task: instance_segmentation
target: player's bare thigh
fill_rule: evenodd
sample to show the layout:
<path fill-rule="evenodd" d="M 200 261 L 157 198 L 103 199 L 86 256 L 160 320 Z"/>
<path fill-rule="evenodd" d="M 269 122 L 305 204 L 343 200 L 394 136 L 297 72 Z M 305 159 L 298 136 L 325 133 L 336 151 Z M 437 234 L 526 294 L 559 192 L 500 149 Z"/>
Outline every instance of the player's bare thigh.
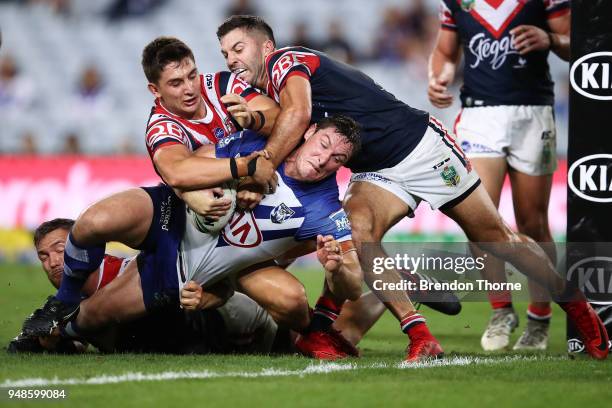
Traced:
<path fill-rule="evenodd" d="M 80 308 L 77 320 L 78 325 L 85 330 L 94 330 L 102 328 L 109 324 L 118 323 L 134 320 L 146 314 L 139 274 L 136 259 L 133 259 L 127 266 L 125 271 L 107 285 L 82 302 Z"/>
<path fill-rule="evenodd" d="M 143 189 L 136 188 L 118 193 L 99 201 L 88 208 L 78 217 L 72 232 L 75 239 L 82 245 L 93 245 L 110 241 L 119 241 L 131 247 L 136 247 L 144 241 L 152 221 L 153 213 L 153 205 L 150 197 Z"/>
<path fill-rule="evenodd" d="M 373 184 L 366 181 L 358 181 L 350 184 L 343 201 L 343 206 L 351 222 L 351 226 L 353 231 L 353 239 L 357 241 L 374 240 L 380 240 L 389 228 L 398 222 L 412 210 L 406 203 L 390 192 Z"/>
<path fill-rule="evenodd" d="M 528 235 L 540 242 L 546 242 L 552 240 L 548 223 L 548 209 L 552 185 L 552 175 L 541 175 L 535 176 L 526 174 L 510 168 L 509 174 L 512 187 L 513 200 L 517 224 L 519 231 Z"/>
<path fill-rule="evenodd" d="M 482 183 L 497 208 L 498 208 L 505 176 L 508 169 L 506 159 L 503 157 L 478 157 L 469 159 L 480 178 Z"/>

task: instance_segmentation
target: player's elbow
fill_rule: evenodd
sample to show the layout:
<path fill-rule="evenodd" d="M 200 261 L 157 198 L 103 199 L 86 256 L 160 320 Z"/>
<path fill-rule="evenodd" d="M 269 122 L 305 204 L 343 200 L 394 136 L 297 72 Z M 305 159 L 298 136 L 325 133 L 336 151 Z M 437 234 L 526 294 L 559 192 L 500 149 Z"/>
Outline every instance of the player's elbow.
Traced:
<path fill-rule="evenodd" d="M 162 175 L 164 182 L 169 186 L 175 189 L 182 190 L 187 190 L 194 187 L 189 185 L 189 179 L 183 175 L 179 172 L 169 172 Z"/>

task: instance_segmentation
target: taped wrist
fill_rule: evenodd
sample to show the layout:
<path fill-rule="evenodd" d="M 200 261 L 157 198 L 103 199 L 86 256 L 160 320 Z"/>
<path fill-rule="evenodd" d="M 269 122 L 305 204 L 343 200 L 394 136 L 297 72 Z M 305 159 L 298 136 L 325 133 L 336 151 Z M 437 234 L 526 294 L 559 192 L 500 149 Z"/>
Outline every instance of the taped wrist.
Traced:
<path fill-rule="evenodd" d="M 247 165 L 247 174 L 248 176 L 252 176 L 254 175 L 256 171 L 257 161 L 259 157 L 259 156 L 250 160 Z"/>
<path fill-rule="evenodd" d="M 237 163 L 235 158 L 230 158 L 230 167 L 231 175 L 233 179 L 239 179 L 240 177 L 239 175 Z"/>

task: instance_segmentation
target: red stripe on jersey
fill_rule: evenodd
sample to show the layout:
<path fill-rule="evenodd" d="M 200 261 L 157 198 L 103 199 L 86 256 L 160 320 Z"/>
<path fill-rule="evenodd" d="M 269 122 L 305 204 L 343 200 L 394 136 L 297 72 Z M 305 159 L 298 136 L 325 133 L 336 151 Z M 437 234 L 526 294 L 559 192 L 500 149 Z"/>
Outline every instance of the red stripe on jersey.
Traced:
<path fill-rule="evenodd" d="M 260 94 L 256 92 L 253 92 L 248 94 L 244 96 L 243 96 L 247 102 L 249 102 L 256 97 L 260 95 Z"/>
<path fill-rule="evenodd" d="M 445 127 L 438 120 L 431 116 L 430 117 L 430 121 L 432 121 L 437 127 L 443 131 L 445 135 L 445 139 L 446 139 L 452 144 L 454 148 L 463 158 L 466 162 L 467 163 L 469 163 L 469 161 L 465 155 L 465 154 L 461 148 L 457 144 L 455 139 L 450 135 Z"/>
<path fill-rule="evenodd" d="M 101 276 L 99 280 L 99 284 L 97 290 L 102 288 L 107 285 L 118 276 L 122 265 L 125 258 L 120 258 L 109 255 L 104 255 L 103 265 L 100 269 Z"/>
<path fill-rule="evenodd" d="M 457 137 L 457 126 L 460 120 L 463 110 L 463 108 L 461 108 L 455 120 L 453 127 L 453 132 Z"/>
<path fill-rule="evenodd" d="M 301 51 L 288 47 L 279 50 L 269 55 L 266 59 L 266 68 L 268 69 L 269 81 L 278 92 L 280 92 L 288 74 L 295 68 L 301 66 L 308 71 L 311 77 L 320 66 L 320 60 L 318 56 L 312 53 Z M 280 54 L 280 56 L 272 63 L 272 59 Z"/>
<path fill-rule="evenodd" d="M 547 14 L 547 18 L 548 20 L 563 16 L 570 13 L 571 9 L 569 7 L 567 8 L 566 8 L 554 11 Z"/>
<path fill-rule="evenodd" d="M 498 40 L 502 35 L 505 30 L 511 22 L 522 9 L 525 5 L 525 3 L 519 2 L 516 7 L 503 23 L 499 29 L 496 29 L 484 18 L 474 9 L 470 10 L 470 14 L 486 29 Z M 457 0 L 458 3 L 461 4 L 461 0 Z"/>

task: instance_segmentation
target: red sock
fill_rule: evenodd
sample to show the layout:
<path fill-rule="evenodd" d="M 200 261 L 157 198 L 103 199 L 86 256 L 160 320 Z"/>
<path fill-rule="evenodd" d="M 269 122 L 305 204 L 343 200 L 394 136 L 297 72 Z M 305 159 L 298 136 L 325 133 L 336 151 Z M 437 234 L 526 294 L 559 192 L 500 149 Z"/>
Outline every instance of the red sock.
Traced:
<path fill-rule="evenodd" d="M 546 323 L 550 322 L 552 315 L 552 309 L 550 305 L 543 307 L 539 307 L 532 305 L 534 304 L 529 304 L 527 314 L 528 319 Z"/>
<path fill-rule="evenodd" d="M 492 309 L 509 308 L 513 307 L 512 300 L 510 291 L 497 291 L 493 292 L 488 292 L 488 296 Z"/>
<path fill-rule="evenodd" d="M 400 326 L 402 331 L 407 334 L 410 338 L 415 334 L 423 332 L 423 327 L 429 334 L 426 324 L 426 319 L 421 315 L 415 311 L 408 314 L 404 316 L 400 322 Z"/>
<path fill-rule="evenodd" d="M 331 298 L 322 295 L 318 300 L 313 311 L 313 315 L 309 329 L 312 331 L 321 330 L 325 330 L 334 323 L 340 313 L 343 303 L 339 304 L 335 303 Z"/>

